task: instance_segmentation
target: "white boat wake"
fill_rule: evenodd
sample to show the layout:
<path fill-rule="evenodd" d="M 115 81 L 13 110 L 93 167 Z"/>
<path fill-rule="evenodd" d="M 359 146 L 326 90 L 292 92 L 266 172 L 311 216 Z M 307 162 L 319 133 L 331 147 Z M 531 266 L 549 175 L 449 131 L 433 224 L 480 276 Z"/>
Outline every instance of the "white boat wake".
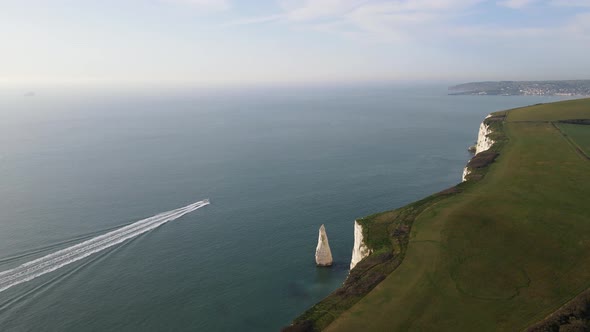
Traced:
<path fill-rule="evenodd" d="M 144 219 L 123 227 L 72 246 L 23 264 L 15 268 L 6 271 L 0 272 L 0 292 L 19 284 L 23 283 L 77 261 L 154 229 L 168 222 L 181 217 L 211 203 L 206 199 L 174 210 L 161 213 L 157 215 Z"/>

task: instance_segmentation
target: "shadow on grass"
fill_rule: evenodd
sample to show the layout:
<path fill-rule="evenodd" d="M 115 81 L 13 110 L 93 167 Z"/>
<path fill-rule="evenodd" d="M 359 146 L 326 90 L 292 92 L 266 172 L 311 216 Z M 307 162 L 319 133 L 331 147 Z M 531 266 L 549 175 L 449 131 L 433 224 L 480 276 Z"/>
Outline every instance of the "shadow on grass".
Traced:
<path fill-rule="evenodd" d="M 525 332 L 577 332 L 590 331 L 590 290 L 586 290 L 580 294 L 561 308 L 540 322 L 528 328 Z"/>

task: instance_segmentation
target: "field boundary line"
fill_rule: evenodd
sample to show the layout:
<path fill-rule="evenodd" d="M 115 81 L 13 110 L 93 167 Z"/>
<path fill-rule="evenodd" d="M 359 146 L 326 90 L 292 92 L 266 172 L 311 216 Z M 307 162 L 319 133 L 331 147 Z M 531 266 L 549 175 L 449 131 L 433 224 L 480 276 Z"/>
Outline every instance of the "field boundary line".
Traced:
<path fill-rule="evenodd" d="M 552 126 L 557 130 L 560 134 L 574 149 L 578 155 L 584 159 L 590 161 L 590 156 L 586 154 L 583 150 L 576 142 L 569 138 L 569 136 L 564 132 L 559 127 L 555 122 L 551 121 Z"/>

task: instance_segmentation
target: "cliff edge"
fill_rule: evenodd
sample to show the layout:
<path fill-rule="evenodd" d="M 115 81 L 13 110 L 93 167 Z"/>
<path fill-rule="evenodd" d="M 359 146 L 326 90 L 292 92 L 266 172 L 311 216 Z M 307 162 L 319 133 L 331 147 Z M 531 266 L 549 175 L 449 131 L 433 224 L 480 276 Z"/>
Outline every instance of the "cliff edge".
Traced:
<path fill-rule="evenodd" d="M 498 154 L 497 150 L 505 139 L 502 130 L 502 122 L 505 116 L 505 112 L 498 112 L 486 117 L 479 127 L 477 153 L 468 164 L 465 169 L 467 173 L 462 183 L 397 209 L 376 214 L 355 220 L 354 225 L 354 243 L 349 275 L 342 286 L 327 297 L 309 309 L 293 321 L 292 325 L 283 329 L 283 331 L 322 331 L 338 317 L 357 303 L 401 265 L 406 253 L 414 221 L 425 211 L 436 204 L 458 194 L 484 176 L 488 165 L 493 162 Z"/>
<path fill-rule="evenodd" d="M 350 269 L 351 270 L 364 258 L 371 254 L 371 250 L 367 246 L 364 241 L 363 234 L 363 230 L 361 226 L 356 219 L 354 222 L 354 243 L 351 260 Z"/>

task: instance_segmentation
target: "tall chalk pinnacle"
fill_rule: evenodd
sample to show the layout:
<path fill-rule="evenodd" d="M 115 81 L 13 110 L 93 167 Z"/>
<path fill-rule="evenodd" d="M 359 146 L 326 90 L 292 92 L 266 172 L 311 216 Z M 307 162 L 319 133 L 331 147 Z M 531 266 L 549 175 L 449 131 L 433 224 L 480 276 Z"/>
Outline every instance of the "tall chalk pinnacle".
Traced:
<path fill-rule="evenodd" d="M 324 225 L 321 225 L 319 231 L 318 244 L 317 244 L 315 257 L 317 266 L 331 266 L 333 262 L 331 251 L 329 245 L 328 239 Z"/>

